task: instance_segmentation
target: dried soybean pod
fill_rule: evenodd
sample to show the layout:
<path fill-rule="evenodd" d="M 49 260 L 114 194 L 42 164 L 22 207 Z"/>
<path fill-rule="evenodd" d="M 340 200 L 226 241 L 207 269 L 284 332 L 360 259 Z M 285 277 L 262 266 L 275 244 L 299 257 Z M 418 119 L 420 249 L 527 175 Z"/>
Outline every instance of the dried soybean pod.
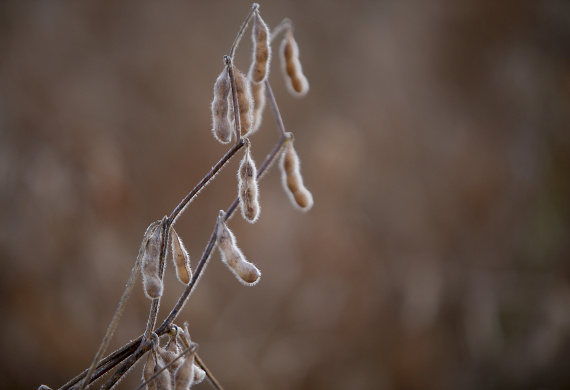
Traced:
<path fill-rule="evenodd" d="M 260 83 L 252 83 L 251 86 L 252 96 L 254 101 L 253 122 L 252 128 L 249 134 L 256 132 L 259 128 L 261 124 L 263 111 L 265 107 L 266 102 L 265 89 L 265 83 L 264 82 Z"/>
<path fill-rule="evenodd" d="M 234 66 L 233 71 L 235 79 L 236 91 L 237 98 L 239 109 L 239 114 L 241 126 L 241 136 L 244 136 L 250 132 L 253 122 L 253 101 L 251 93 L 251 89 L 249 81 L 245 75 L 238 69 Z"/>
<path fill-rule="evenodd" d="M 172 390 L 173 381 L 172 378 L 171 373 L 169 369 L 164 369 L 157 375 L 156 380 L 157 386 L 157 390 Z M 157 356 L 157 362 L 155 368 L 155 373 L 162 369 L 167 364 L 159 353 Z M 157 347 L 157 351 L 158 349 L 161 347 Z"/>
<path fill-rule="evenodd" d="M 155 363 L 155 358 L 152 350 L 147 353 L 147 359 L 143 369 L 143 381 L 147 381 L 151 378 L 155 371 L 156 361 Z M 157 388 L 156 380 L 153 380 L 147 384 L 147 390 L 156 390 Z"/>
<path fill-rule="evenodd" d="M 194 375 L 193 384 L 197 384 L 201 383 L 204 379 L 206 375 L 205 371 L 200 367 L 196 364 L 194 364 Z"/>
<path fill-rule="evenodd" d="M 254 18 L 254 22 L 252 30 L 253 50 L 253 58 L 249 73 L 249 77 L 253 83 L 261 83 L 266 79 L 269 72 L 269 67 L 271 56 L 270 35 L 268 27 L 262 19 L 258 11 L 256 11 Z"/>
<path fill-rule="evenodd" d="M 143 285 L 145 293 L 149 299 L 159 298 L 163 292 L 163 282 L 159 276 L 160 268 L 160 250 L 162 238 L 162 224 L 157 224 L 150 236 L 145 249 L 142 259 L 141 271 L 143 278 Z"/>
<path fill-rule="evenodd" d="M 238 279 L 242 283 L 250 286 L 254 285 L 259 281 L 261 274 L 255 265 L 247 261 L 245 257 L 237 245 L 235 237 L 226 224 L 224 220 L 224 212 L 220 210 L 220 215 L 218 224 L 217 239 L 217 243 L 221 254 L 222 260 L 234 274 Z"/>
<path fill-rule="evenodd" d="M 185 336 L 185 343 L 188 347 L 195 346 L 192 348 L 183 362 L 178 368 L 175 373 L 174 378 L 175 390 L 186 390 L 190 388 L 194 382 L 194 377 L 195 355 L 197 348 L 197 344 L 192 344 L 187 328 L 183 334 Z"/>
<path fill-rule="evenodd" d="M 290 28 L 285 34 L 284 38 L 281 44 L 280 51 L 282 71 L 285 77 L 287 86 L 292 95 L 299 97 L 306 95 L 309 89 L 309 85 L 308 81 L 304 75 L 302 70 L 302 66 L 299 60 L 299 51 L 297 43 L 294 38 L 293 32 Z"/>
<path fill-rule="evenodd" d="M 257 170 L 254 162 L 251 156 L 249 142 L 239 168 L 238 173 L 238 194 L 239 194 L 241 210 L 243 218 L 252 223 L 256 222 L 259 216 L 260 209 L 259 202 L 259 195 L 257 177 Z"/>
<path fill-rule="evenodd" d="M 213 127 L 212 130 L 215 137 L 218 141 L 224 144 L 229 143 L 232 137 L 232 127 L 228 117 L 229 111 L 229 95 L 231 88 L 230 83 L 230 79 L 227 67 L 225 67 L 218 77 L 214 85 L 214 98 L 211 105 Z"/>
<path fill-rule="evenodd" d="M 174 229 L 173 227 L 171 230 L 171 240 L 173 261 L 176 269 L 176 274 L 179 281 L 184 284 L 187 285 L 190 281 L 192 274 L 190 266 L 190 260 L 189 255 L 183 244 L 181 240 Z"/>
<path fill-rule="evenodd" d="M 308 191 L 304 185 L 300 170 L 300 163 L 299 158 L 293 146 L 292 141 L 288 141 L 286 145 L 281 157 L 280 164 L 283 185 L 293 204 L 303 211 L 308 211 L 313 205 L 313 199 L 312 194 Z"/>

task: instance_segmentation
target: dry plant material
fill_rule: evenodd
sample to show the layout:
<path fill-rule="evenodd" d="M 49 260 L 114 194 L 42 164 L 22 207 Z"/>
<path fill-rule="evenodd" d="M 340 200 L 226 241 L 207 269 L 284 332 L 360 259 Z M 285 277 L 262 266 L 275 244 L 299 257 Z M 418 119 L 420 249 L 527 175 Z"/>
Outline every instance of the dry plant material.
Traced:
<path fill-rule="evenodd" d="M 300 160 L 293 146 L 293 141 L 288 141 L 282 155 L 280 166 L 282 174 L 282 182 L 293 204 L 303 211 L 308 211 L 313 205 L 313 199 L 312 194 L 308 191 L 304 185 L 302 176 L 300 172 Z"/>
<path fill-rule="evenodd" d="M 184 284 L 187 285 L 190 281 L 192 274 L 190 266 L 190 260 L 189 255 L 183 244 L 181 240 L 174 229 L 173 227 L 171 230 L 171 240 L 173 261 L 176 269 L 176 274 L 179 281 Z"/>
<path fill-rule="evenodd" d="M 211 105 L 213 127 L 212 131 L 216 139 L 223 144 L 226 144 L 230 142 L 232 137 L 232 124 L 229 117 L 229 95 L 231 88 L 229 73 L 226 66 L 218 77 L 214 85 L 214 98 Z"/>
<path fill-rule="evenodd" d="M 154 375 L 164 367 L 165 363 L 159 354 L 158 354 L 153 350 L 148 353 L 147 361 L 143 369 L 143 380 L 146 381 L 151 380 L 147 385 L 147 390 L 172 390 L 172 385 L 173 383 L 170 371 L 167 369 L 162 370 L 156 377 L 150 380 Z"/>
<path fill-rule="evenodd" d="M 224 212 L 220 210 L 220 215 L 218 225 L 218 234 L 217 243 L 221 254 L 222 260 L 243 284 L 251 286 L 257 284 L 260 278 L 261 274 L 255 265 L 247 261 L 245 257 L 237 245 L 235 237 L 226 224 L 224 220 Z"/>
<path fill-rule="evenodd" d="M 107 332 L 89 368 L 58 389 L 63 390 L 92 388 L 94 382 L 116 368 L 100 388 L 106 390 L 113 388 L 146 353 L 147 357 L 143 370 L 144 382 L 136 390 L 142 389 L 148 382 L 148 389 L 165 390 L 185 390 L 207 378 L 216 389 L 222 388 L 212 373 L 197 354 L 197 344 L 192 343 L 187 329 L 181 332 L 175 321 L 194 290 L 208 263 L 212 251 L 217 246 L 220 251 L 222 260 L 242 283 L 250 286 L 259 282 L 261 273 L 255 265 L 246 260 L 226 222 L 239 206 L 246 221 L 254 222 L 258 219 L 260 210 L 258 181 L 280 155 L 283 182 L 294 204 L 303 210 L 308 210 L 313 205 L 313 198 L 303 184 L 298 156 L 293 148 L 292 135 L 286 132 L 277 103 L 268 79 L 271 53 L 269 30 L 261 18 L 258 4 L 254 4 L 242 25 L 228 55 L 224 56 L 225 66 L 214 85 L 214 98 L 211 105 L 213 125 L 211 130 L 218 141 L 228 144 L 236 133 L 236 142 L 174 209 L 169 216 L 151 224 L 146 231 L 127 285 Z M 198 194 L 243 146 L 248 146 L 238 170 L 238 196 L 227 210 L 220 212 L 213 232 L 193 275 L 190 266 L 188 253 L 173 227 L 177 219 Z M 144 292 L 152 300 L 145 332 L 106 357 L 103 355 L 132 291 L 140 269 L 142 275 Z M 309 89 L 298 59 L 299 51 L 292 34 L 292 21 L 284 20 L 274 31 L 273 37 L 284 31 L 286 35 L 281 46 L 283 69 L 289 81 L 289 89 L 297 95 L 304 95 Z M 258 169 L 251 156 L 249 138 L 243 138 L 259 128 L 266 97 L 273 109 L 280 138 Z M 187 286 L 162 323 L 157 327 L 158 312 L 164 288 L 163 275 L 169 244 L 178 279 Z M 252 17 L 254 20 L 252 34 L 254 45 L 253 61 L 247 77 L 234 66 L 233 59 L 238 44 Z M 167 334 L 171 337 L 165 347 L 160 346 L 160 338 Z M 42 385 L 39 390 L 49 390 L 48 385 Z"/>
<path fill-rule="evenodd" d="M 280 50 L 282 70 L 285 77 L 286 83 L 289 90 L 293 96 L 301 97 L 307 94 L 309 87 L 308 81 L 303 73 L 302 66 L 299 60 L 299 50 L 297 42 L 294 38 L 292 29 L 289 29 L 285 34 L 284 38 L 281 44 Z"/>
<path fill-rule="evenodd" d="M 268 77 L 271 56 L 270 35 L 269 29 L 260 16 L 259 12 L 255 12 L 253 28 L 252 29 L 253 51 L 253 59 L 249 73 L 249 77 L 253 83 L 262 83 Z"/>
<path fill-rule="evenodd" d="M 162 224 L 158 224 L 154 229 L 150 236 L 142 258 L 142 264 L 141 268 L 143 279 L 143 285 L 145 293 L 149 299 L 154 299 L 161 297 L 163 292 L 163 282 L 160 276 L 160 258 L 162 235 Z"/>
<path fill-rule="evenodd" d="M 189 353 L 182 363 L 178 368 L 175 373 L 174 380 L 175 390 L 185 390 L 190 389 L 194 382 L 195 373 L 194 375 L 196 347 L 189 352 Z M 185 343 L 189 348 L 192 344 L 188 331 L 186 328 L 184 334 L 186 338 Z"/>
<path fill-rule="evenodd" d="M 265 83 L 252 83 L 251 86 L 252 95 L 254 103 L 253 118 L 253 123 L 252 128 L 249 134 L 251 135 L 258 130 L 261 124 L 263 111 L 265 107 L 266 102 L 265 89 Z"/>
<path fill-rule="evenodd" d="M 253 100 L 249 81 L 245 75 L 238 69 L 234 67 L 233 71 L 235 78 L 236 91 L 239 110 L 239 115 L 241 127 L 241 135 L 245 136 L 251 131 L 253 123 Z"/>
<path fill-rule="evenodd" d="M 194 376 L 193 383 L 194 385 L 198 384 L 202 382 L 206 376 L 206 375 L 205 371 L 196 364 L 194 364 Z"/>
<path fill-rule="evenodd" d="M 251 223 L 256 222 L 260 213 L 259 196 L 257 176 L 257 170 L 253 159 L 251 158 L 250 147 L 248 146 L 239 167 L 238 174 L 238 190 L 242 215 L 244 219 Z"/>

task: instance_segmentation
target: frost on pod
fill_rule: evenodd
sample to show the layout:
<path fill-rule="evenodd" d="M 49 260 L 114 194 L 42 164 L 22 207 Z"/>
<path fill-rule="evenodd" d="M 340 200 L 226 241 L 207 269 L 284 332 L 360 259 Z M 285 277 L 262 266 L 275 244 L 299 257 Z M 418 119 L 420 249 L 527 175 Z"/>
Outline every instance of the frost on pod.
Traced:
<path fill-rule="evenodd" d="M 251 130 L 253 123 L 253 99 L 252 99 L 250 83 L 245 75 L 235 67 L 233 67 L 234 79 L 235 77 L 236 92 L 239 109 L 239 115 L 241 126 L 241 136 L 247 135 Z"/>
<path fill-rule="evenodd" d="M 160 267 L 160 252 L 162 237 L 162 224 L 157 224 L 150 236 L 146 245 L 142 259 L 142 263 L 141 267 L 143 279 L 143 285 L 145 293 L 149 299 L 154 299 L 159 298 L 163 292 L 163 280 L 159 277 Z"/>
<path fill-rule="evenodd" d="M 230 83 L 230 78 L 227 68 L 226 66 L 218 77 L 214 85 L 214 98 L 211 105 L 213 126 L 212 131 L 216 139 L 223 144 L 230 142 L 232 137 L 232 125 L 228 116 L 229 112 L 229 104 L 228 99 L 231 88 Z"/>
<path fill-rule="evenodd" d="M 254 103 L 253 118 L 253 123 L 252 128 L 249 134 L 256 132 L 259 128 L 261 124 L 263 111 L 265 107 L 266 102 L 265 89 L 265 83 L 252 83 L 251 86 L 252 95 Z"/>
<path fill-rule="evenodd" d="M 179 281 L 184 284 L 187 285 L 190 281 L 192 274 L 190 266 L 190 260 L 189 255 L 183 244 L 181 240 L 174 229 L 172 227 L 171 232 L 171 240 L 173 261 L 176 269 L 176 274 Z"/>
<path fill-rule="evenodd" d="M 269 72 L 269 67 L 271 55 L 270 36 L 269 29 L 259 14 L 259 12 L 255 12 L 254 21 L 252 32 L 253 48 L 253 60 L 249 72 L 249 77 L 253 83 L 262 83 L 266 78 Z"/>
<path fill-rule="evenodd" d="M 280 162 L 280 166 L 282 175 L 282 180 L 284 187 L 290 198 L 293 204 L 303 211 L 308 211 L 313 205 L 313 199 L 312 194 L 308 191 L 304 185 L 300 170 L 300 163 L 299 158 L 293 146 L 292 140 L 286 143 Z"/>
<path fill-rule="evenodd" d="M 260 211 L 258 186 L 257 175 L 257 170 L 254 162 L 251 157 L 249 143 L 240 165 L 238 172 L 238 190 L 242 215 L 248 222 L 253 223 L 258 219 Z"/>
<path fill-rule="evenodd" d="M 217 244 L 221 254 L 222 260 L 243 284 L 248 285 L 254 285 L 258 282 L 261 275 L 260 271 L 251 263 L 246 260 L 241 250 L 237 247 L 236 240 L 233 234 L 228 228 L 224 220 L 224 212 L 220 211 L 217 234 Z"/>
<path fill-rule="evenodd" d="M 281 44 L 280 51 L 282 70 L 286 80 L 287 86 L 292 95 L 299 97 L 305 96 L 309 89 L 309 83 L 303 73 L 301 64 L 299 60 L 299 51 L 297 43 L 294 38 L 292 30 L 288 30 Z"/>

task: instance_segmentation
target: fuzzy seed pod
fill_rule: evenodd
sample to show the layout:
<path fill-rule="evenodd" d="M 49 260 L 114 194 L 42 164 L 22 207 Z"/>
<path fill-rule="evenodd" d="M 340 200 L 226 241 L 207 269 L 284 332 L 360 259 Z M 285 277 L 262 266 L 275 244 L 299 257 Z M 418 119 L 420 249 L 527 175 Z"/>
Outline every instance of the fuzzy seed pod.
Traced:
<path fill-rule="evenodd" d="M 171 229 L 171 240 L 173 261 L 176 269 L 176 274 L 179 281 L 184 284 L 187 285 L 190 281 L 192 274 L 190 266 L 190 260 L 189 255 L 182 242 L 177 234 L 174 229 Z"/>
<path fill-rule="evenodd" d="M 190 352 L 189 354 L 183 361 L 178 368 L 175 373 L 174 380 L 175 390 L 186 390 L 190 388 L 194 382 L 195 352 Z"/>
<path fill-rule="evenodd" d="M 201 383 L 204 379 L 206 375 L 205 371 L 200 367 L 196 364 L 194 364 L 194 377 L 193 384 L 197 384 Z"/>
<path fill-rule="evenodd" d="M 152 351 L 149 351 L 145 365 L 143 369 L 143 379 L 144 381 L 148 381 L 154 374 L 156 365 L 155 359 Z M 153 380 L 147 384 L 147 390 L 157 390 L 157 380 Z"/>
<path fill-rule="evenodd" d="M 221 210 L 219 219 L 217 235 L 217 243 L 221 254 L 222 260 L 244 285 L 254 285 L 258 282 L 261 275 L 260 271 L 251 263 L 246 260 L 242 252 L 237 246 L 235 237 L 231 231 L 228 228 L 224 220 L 224 212 Z"/>
<path fill-rule="evenodd" d="M 163 280 L 159 277 L 160 259 L 160 250 L 162 238 L 162 225 L 158 224 L 154 229 L 149 238 L 142 259 L 141 271 L 143 278 L 143 285 L 145 293 L 149 299 L 154 299 L 159 298 L 163 292 Z"/>
<path fill-rule="evenodd" d="M 236 89 L 237 98 L 239 109 L 239 114 L 241 126 L 241 136 L 247 135 L 251 130 L 253 122 L 253 101 L 251 93 L 251 89 L 249 81 L 243 73 L 234 67 L 233 69 L 234 73 Z"/>
<path fill-rule="evenodd" d="M 156 378 L 157 390 L 172 390 L 172 386 L 173 382 L 171 373 L 169 369 L 165 369 L 159 373 Z M 157 363 L 155 367 L 155 373 L 163 368 L 166 364 L 159 353 L 157 356 Z"/>
<path fill-rule="evenodd" d="M 253 50 L 253 60 L 250 68 L 249 75 L 250 80 L 255 83 L 262 83 L 266 78 L 269 72 L 269 65 L 271 56 L 270 35 L 268 27 L 262 19 L 258 11 L 254 17 L 254 22 L 252 30 Z"/>
<path fill-rule="evenodd" d="M 256 132 L 259 128 L 261 124 L 263 111 L 265 107 L 266 102 L 265 89 L 265 83 L 252 83 L 251 86 L 252 95 L 254 102 L 253 121 L 253 125 L 251 130 L 249 134 Z"/>
<path fill-rule="evenodd" d="M 292 30 L 288 30 L 281 44 L 280 51 L 282 70 L 286 80 L 287 86 L 292 95 L 299 97 L 306 95 L 309 89 L 309 85 L 308 81 L 304 75 L 302 70 L 302 66 L 299 60 L 299 51 L 298 46 L 294 38 Z"/>
<path fill-rule="evenodd" d="M 280 166 L 282 174 L 282 182 L 293 204 L 303 211 L 308 211 L 313 205 L 313 199 L 312 194 L 308 191 L 304 185 L 300 170 L 300 163 L 299 158 L 293 146 L 292 142 L 288 142 L 285 146 L 280 162 Z"/>
<path fill-rule="evenodd" d="M 253 223 L 257 221 L 260 212 L 257 176 L 257 170 L 254 162 L 251 156 L 249 146 L 247 149 L 241 162 L 238 172 L 238 190 L 242 215 L 248 222 Z"/>
<path fill-rule="evenodd" d="M 229 111 L 228 99 L 231 88 L 229 74 L 226 66 L 218 77 L 214 85 L 214 98 L 211 105 L 213 126 L 212 130 L 215 137 L 218 141 L 224 144 L 229 143 L 232 137 L 232 126 L 228 117 Z"/>

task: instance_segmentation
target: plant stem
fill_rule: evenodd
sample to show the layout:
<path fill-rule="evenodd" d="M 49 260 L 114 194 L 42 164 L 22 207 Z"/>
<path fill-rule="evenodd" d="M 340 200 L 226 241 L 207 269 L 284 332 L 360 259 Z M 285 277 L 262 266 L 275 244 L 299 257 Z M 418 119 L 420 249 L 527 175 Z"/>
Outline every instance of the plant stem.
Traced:
<path fill-rule="evenodd" d="M 233 59 L 235 51 L 241 39 L 246 28 L 253 13 L 259 9 L 259 4 L 255 3 L 254 3 L 249 13 L 243 23 L 231 47 L 229 56 Z"/>

